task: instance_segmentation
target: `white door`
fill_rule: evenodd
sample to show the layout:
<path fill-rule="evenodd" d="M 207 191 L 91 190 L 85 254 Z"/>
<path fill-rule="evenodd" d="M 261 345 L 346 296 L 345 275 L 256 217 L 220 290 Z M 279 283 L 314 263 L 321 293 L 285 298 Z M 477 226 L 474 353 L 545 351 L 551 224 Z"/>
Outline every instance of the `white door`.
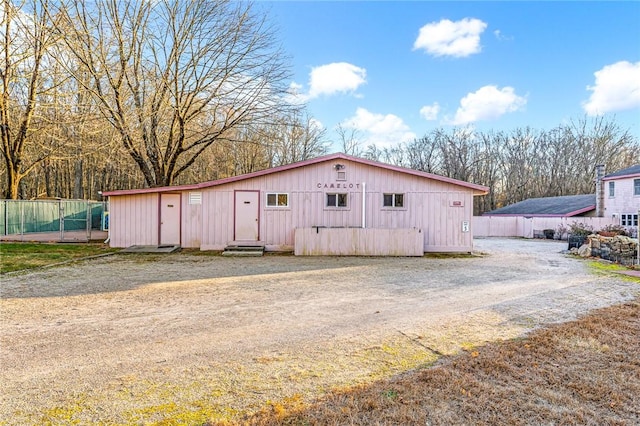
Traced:
<path fill-rule="evenodd" d="M 235 228 L 234 239 L 241 241 L 257 241 L 259 238 L 259 191 L 235 191 Z"/>
<path fill-rule="evenodd" d="M 160 194 L 160 245 L 180 245 L 180 232 L 181 210 L 181 194 Z"/>

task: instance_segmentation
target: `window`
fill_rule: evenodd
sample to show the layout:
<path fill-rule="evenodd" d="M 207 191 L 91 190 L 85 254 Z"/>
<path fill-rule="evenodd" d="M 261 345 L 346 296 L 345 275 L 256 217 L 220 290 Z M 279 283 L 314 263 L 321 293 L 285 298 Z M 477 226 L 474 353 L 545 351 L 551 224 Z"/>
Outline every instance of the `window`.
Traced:
<path fill-rule="evenodd" d="M 349 194 L 343 193 L 327 193 L 327 207 L 347 207 L 347 195 Z"/>
<path fill-rule="evenodd" d="M 404 194 L 383 194 L 383 206 L 386 207 L 394 207 L 399 208 L 404 207 Z"/>
<path fill-rule="evenodd" d="M 609 197 L 615 197 L 615 182 L 609 182 Z"/>
<path fill-rule="evenodd" d="M 288 207 L 288 193 L 267 193 L 267 207 Z"/>
<path fill-rule="evenodd" d="M 620 224 L 623 226 L 638 226 L 638 215 L 636 214 L 622 214 L 620 218 Z"/>
<path fill-rule="evenodd" d="M 634 179 L 634 195 L 638 196 L 639 194 L 640 196 L 640 179 Z"/>
<path fill-rule="evenodd" d="M 339 181 L 346 181 L 346 172 L 344 171 L 338 171 L 336 180 Z"/>

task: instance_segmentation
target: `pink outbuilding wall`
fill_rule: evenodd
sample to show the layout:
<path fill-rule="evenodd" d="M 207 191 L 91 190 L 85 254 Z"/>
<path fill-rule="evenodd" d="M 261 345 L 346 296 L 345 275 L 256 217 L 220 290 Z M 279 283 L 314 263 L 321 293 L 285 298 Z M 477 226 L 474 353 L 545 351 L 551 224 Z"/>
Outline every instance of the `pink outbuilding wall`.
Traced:
<path fill-rule="evenodd" d="M 109 215 L 110 221 L 109 228 L 109 236 L 112 247 L 126 247 L 134 245 L 147 245 L 152 241 L 156 242 L 158 239 L 158 207 L 159 193 L 149 193 L 151 194 L 126 195 L 109 198 Z"/>
<path fill-rule="evenodd" d="M 338 154 L 332 154 L 303 162 L 249 174 L 201 184 L 162 188 L 104 192 L 110 199 L 111 245 L 115 247 L 163 244 L 163 227 L 167 226 L 160 217 L 162 193 L 180 194 L 180 246 L 210 250 L 221 250 L 236 239 L 238 222 L 252 220 L 238 214 L 245 204 L 238 204 L 238 194 L 249 195 L 249 209 L 256 209 L 257 234 L 254 240 L 265 245 L 267 250 L 294 250 L 296 228 L 319 228 L 362 227 L 378 229 L 420 229 L 424 239 L 424 252 L 470 252 L 473 247 L 473 196 L 487 193 L 485 187 L 430 174 Z M 347 194 L 347 206 L 327 207 L 327 193 Z M 383 207 L 383 194 L 403 194 L 402 207 Z M 285 194 L 288 202 L 286 206 L 268 206 L 266 194 Z"/>

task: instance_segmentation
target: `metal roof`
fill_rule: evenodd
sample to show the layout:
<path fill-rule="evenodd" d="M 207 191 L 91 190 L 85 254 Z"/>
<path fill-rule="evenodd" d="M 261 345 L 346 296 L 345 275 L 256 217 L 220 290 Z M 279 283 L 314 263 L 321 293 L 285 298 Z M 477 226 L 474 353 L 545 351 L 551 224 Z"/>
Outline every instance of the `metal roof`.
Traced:
<path fill-rule="evenodd" d="M 596 198 L 595 194 L 586 194 L 584 195 L 558 196 L 556 197 L 531 198 L 488 212 L 483 215 L 524 216 L 575 216 L 595 209 L 596 203 Z"/>

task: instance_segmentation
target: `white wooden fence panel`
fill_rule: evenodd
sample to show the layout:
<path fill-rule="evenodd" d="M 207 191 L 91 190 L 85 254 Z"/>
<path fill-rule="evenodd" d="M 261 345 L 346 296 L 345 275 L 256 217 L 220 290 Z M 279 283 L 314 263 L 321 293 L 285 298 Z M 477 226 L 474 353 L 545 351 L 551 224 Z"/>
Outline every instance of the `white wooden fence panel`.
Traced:
<path fill-rule="evenodd" d="M 378 228 L 333 228 L 314 227 L 310 228 L 295 228 L 295 255 L 345 255 L 368 256 L 424 256 L 424 235 L 421 229 L 411 228 L 384 229 Z"/>
<path fill-rule="evenodd" d="M 582 223 L 591 227 L 597 231 L 608 225 L 619 225 L 618 218 L 582 217 L 533 217 L 511 216 L 507 217 L 491 216 L 474 216 L 472 229 L 474 237 L 515 237 L 534 238 L 534 231 L 541 231 L 545 229 L 552 229 L 556 230 L 561 225 L 568 229 L 571 224 L 578 223 Z"/>

